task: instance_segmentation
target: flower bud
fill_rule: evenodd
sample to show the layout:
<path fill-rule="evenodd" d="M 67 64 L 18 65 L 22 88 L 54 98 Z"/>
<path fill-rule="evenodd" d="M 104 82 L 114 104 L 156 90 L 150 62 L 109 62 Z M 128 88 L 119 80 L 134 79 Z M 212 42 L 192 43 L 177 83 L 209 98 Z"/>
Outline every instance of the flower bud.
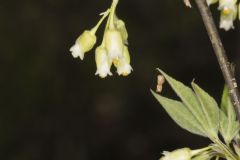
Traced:
<path fill-rule="evenodd" d="M 124 49 L 123 41 L 121 35 L 121 33 L 120 32 L 116 30 L 110 29 L 111 30 L 107 30 L 104 37 L 105 37 L 105 44 L 108 54 L 110 58 L 110 59 L 115 60 L 117 60 L 123 56 L 123 47 Z"/>
<path fill-rule="evenodd" d="M 123 57 L 118 60 L 114 61 L 114 64 L 117 69 L 118 76 L 119 75 L 121 75 L 126 76 L 130 74 L 133 69 L 132 68 L 130 64 L 130 56 L 127 46 L 124 46 Z"/>
<path fill-rule="evenodd" d="M 188 148 L 181 148 L 183 149 L 178 149 L 171 152 L 165 152 L 167 151 L 163 152 L 163 156 L 164 155 L 161 159 L 160 157 L 160 160 L 191 160 L 192 155 L 191 154 L 191 150 Z"/>
<path fill-rule="evenodd" d="M 97 70 L 95 74 L 95 75 L 99 75 L 101 78 L 105 78 L 108 75 L 112 75 L 111 71 L 110 70 L 111 66 L 111 62 L 107 54 L 107 52 L 105 48 L 101 46 L 100 46 L 96 49 L 95 58 L 97 69 Z"/>
<path fill-rule="evenodd" d="M 70 48 L 70 52 L 71 51 L 74 58 L 80 57 L 81 61 L 82 60 L 84 59 L 84 54 L 92 49 L 96 42 L 96 38 L 95 34 L 90 31 L 86 30 L 88 31 L 84 31 L 78 38 L 75 43 L 75 45 Z"/>

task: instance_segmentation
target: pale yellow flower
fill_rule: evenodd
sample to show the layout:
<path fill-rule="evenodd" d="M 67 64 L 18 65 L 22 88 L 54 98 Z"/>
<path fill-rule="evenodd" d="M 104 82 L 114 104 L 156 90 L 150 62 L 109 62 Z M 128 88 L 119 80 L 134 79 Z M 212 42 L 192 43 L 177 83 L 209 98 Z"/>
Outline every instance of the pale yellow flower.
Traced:
<path fill-rule="evenodd" d="M 124 46 L 121 34 L 118 30 L 108 29 L 110 30 L 107 30 L 104 36 L 105 37 L 104 41 L 105 39 L 105 44 L 109 57 L 113 60 L 117 60 L 123 56 L 123 52 Z"/>
<path fill-rule="evenodd" d="M 234 24 L 233 24 L 235 19 L 237 18 L 237 0 L 220 0 L 219 3 L 219 10 L 221 10 L 220 21 L 220 28 L 225 29 L 227 31 L 234 28 Z"/>
<path fill-rule="evenodd" d="M 95 74 L 95 75 L 99 75 L 102 78 L 108 77 L 106 76 L 109 75 L 111 76 L 112 74 L 110 70 L 111 66 L 111 62 L 112 63 L 108 56 L 107 51 L 103 46 L 99 46 L 96 50 L 95 56 L 96 66 L 97 66 L 97 70 Z"/>
<path fill-rule="evenodd" d="M 117 69 L 118 76 L 119 75 L 126 76 L 130 74 L 133 69 L 132 68 L 130 64 L 130 56 L 127 46 L 124 46 L 124 48 L 123 57 L 118 60 L 114 61 L 114 64 Z"/>
<path fill-rule="evenodd" d="M 78 38 L 75 43 L 70 49 L 71 52 L 74 58 L 80 57 L 81 60 L 85 59 L 84 58 L 85 53 L 91 50 L 95 44 L 96 43 L 96 39 L 97 39 L 94 33 L 91 31 L 86 30 L 86 31 L 83 32 Z"/>

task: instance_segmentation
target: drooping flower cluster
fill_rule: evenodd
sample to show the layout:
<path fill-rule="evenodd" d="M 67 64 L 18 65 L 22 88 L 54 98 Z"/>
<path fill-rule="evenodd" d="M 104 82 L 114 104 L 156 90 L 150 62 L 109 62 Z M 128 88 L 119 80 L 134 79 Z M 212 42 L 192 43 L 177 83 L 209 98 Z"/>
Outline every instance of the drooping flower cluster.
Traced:
<path fill-rule="evenodd" d="M 240 3 L 238 6 L 237 1 L 238 0 L 207 0 L 208 5 L 210 5 L 219 2 L 219 5 L 218 9 L 220 10 L 220 28 L 221 28 L 227 31 L 234 28 L 234 20 L 238 19 L 237 18 L 237 14 L 239 13 L 239 20 L 240 18 Z"/>
<path fill-rule="evenodd" d="M 102 78 L 112 75 L 111 70 L 111 66 L 113 65 L 116 67 L 118 75 L 127 76 L 132 72 L 132 68 L 130 64 L 130 56 L 129 51 L 127 46 L 128 44 L 128 35 L 126 27 L 124 21 L 120 19 L 116 16 L 116 8 L 119 0 L 113 0 L 111 7 L 105 12 L 101 14 L 102 17 L 93 29 L 84 31 L 77 39 L 74 45 L 70 49 L 71 52 L 74 58 L 80 57 L 81 60 L 83 60 L 85 54 L 93 48 L 96 43 L 97 38 L 96 36 L 96 32 L 103 21 L 107 18 L 107 22 L 106 24 L 102 42 L 101 45 L 96 48 L 95 54 L 95 58 L 97 69 L 95 75 L 99 75 Z"/>

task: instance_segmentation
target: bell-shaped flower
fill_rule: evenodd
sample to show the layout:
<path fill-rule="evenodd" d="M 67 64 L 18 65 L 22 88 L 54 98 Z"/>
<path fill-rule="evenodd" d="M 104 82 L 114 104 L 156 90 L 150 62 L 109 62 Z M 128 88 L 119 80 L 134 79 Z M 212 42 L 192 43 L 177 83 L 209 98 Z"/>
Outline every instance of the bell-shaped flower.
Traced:
<path fill-rule="evenodd" d="M 220 24 L 220 28 L 222 28 L 226 30 L 227 31 L 231 29 L 234 29 L 234 20 L 236 19 L 237 15 L 237 6 L 234 6 L 235 9 L 234 10 L 230 10 L 227 8 L 226 8 L 221 11 Z"/>
<path fill-rule="evenodd" d="M 96 39 L 97 39 L 94 32 L 86 30 L 86 31 L 83 32 L 77 39 L 75 43 L 70 49 L 71 52 L 74 58 L 80 57 L 81 60 L 85 59 L 84 58 L 85 53 L 91 50 L 95 44 L 96 43 Z"/>
<path fill-rule="evenodd" d="M 112 74 L 110 70 L 112 62 L 111 61 L 108 56 L 107 51 L 103 46 L 98 46 L 100 47 L 97 47 L 95 55 L 95 59 L 97 68 L 97 70 L 95 74 L 95 75 L 99 75 L 101 78 L 105 78 L 108 74 L 109 75 L 111 76 Z"/>
<path fill-rule="evenodd" d="M 219 10 L 221 10 L 220 23 L 220 28 L 222 28 L 226 30 L 227 31 L 234 28 L 234 24 L 233 23 L 234 21 L 237 17 L 237 3 L 236 5 L 237 0 L 220 0 L 219 3 Z"/>
<path fill-rule="evenodd" d="M 124 48 L 123 57 L 118 60 L 116 60 L 115 59 L 114 64 L 117 69 L 118 76 L 119 75 L 126 76 L 130 74 L 133 69 L 132 68 L 130 64 L 130 56 L 127 46 L 124 46 Z"/>
<path fill-rule="evenodd" d="M 118 30 L 114 29 L 110 29 L 108 30 L 107 30 L 104 36 L 105 38 L 104 37 L 105 44 L 108 54 L 110 58 L 110 59 L 115 60 L 117 60 L 123 56 L 123 52 L 124 46 L 121 34 Z"/>

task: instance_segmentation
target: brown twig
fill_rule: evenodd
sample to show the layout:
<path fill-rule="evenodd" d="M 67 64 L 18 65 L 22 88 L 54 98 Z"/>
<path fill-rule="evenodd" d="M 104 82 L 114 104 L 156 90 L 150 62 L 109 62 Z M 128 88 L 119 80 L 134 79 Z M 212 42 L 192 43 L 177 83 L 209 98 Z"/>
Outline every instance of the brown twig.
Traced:
<path fill-rule="evenodd" d="M 203 20 L 210 39 L 215 53 L 216 55 L 221 69 L 226 83 L 228 87 L 230 96 L 236 111 L 238 117 L 239 123 L 240 121 L 240 105 L 239 94 L 236 80 L 233 72 L 231 69 L 230 63 L 229 62 L 224 48 L 215 24 L 213 19 L 212 14 L 206 2 L 206 0 L 195 0 L 196 3 L 201 14 Z"/>

